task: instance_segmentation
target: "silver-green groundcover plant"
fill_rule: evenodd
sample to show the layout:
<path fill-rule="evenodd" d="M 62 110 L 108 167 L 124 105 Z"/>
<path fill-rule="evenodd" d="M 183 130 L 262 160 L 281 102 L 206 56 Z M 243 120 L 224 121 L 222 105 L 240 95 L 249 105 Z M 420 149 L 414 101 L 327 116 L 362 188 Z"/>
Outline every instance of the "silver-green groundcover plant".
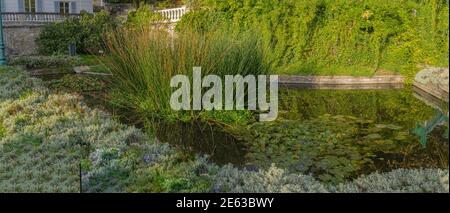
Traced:
<path fill-rule="evenodd" d="M 225 84 L 222 84 L 222 79 L 216 75 L 207 75 L 202 78 L 201 73 L 201 67 L 193 67 L 193 76 L 192 89 L 189 81 L 189 77 L 185 75 L 177 75 L 171 78 L 170 87 L 180 87 L 171 94 L 170 105 L 173 110 L 205 110 L 209 111 L 214 110 L 244 110 L 246 105 L 248 110 L 257 110 L 257 105 L 259 110 L 268 112 L 259 114 L 259 121 L 272 121 L 276 119 L 278 114 L 278 75 L 258 75 L 257 77 L 253 75 L 246 75 L 245 77 L 241 75 L 225 75 Z M 269 86 L 270 96 L 268 103 L 266 91 L 268 76 L 269 78 Z M 202 97 L 202 88 L 210 88 L 205 92 Z M 247 86 L 247 94 L 245 91 L 245 83 Z M 247 105 L 244 100 L 247 95 Z M 192 107 L 191 104 L 191 90 L 192 92 Z M 223 85 L 225 90 L 223 93 Z M 236 92 L 233 91 L 236 87 Z"/>

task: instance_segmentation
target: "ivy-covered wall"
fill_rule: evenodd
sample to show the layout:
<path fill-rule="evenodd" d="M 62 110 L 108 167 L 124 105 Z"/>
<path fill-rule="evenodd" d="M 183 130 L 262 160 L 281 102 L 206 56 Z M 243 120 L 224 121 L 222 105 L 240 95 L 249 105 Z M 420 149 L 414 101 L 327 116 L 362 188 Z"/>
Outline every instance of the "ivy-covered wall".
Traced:
<path fill-rule="evenodd" d="M 358 74 L 369 75 L 387 71 L 396 72 L 410 76 L 419 70 L 424 64 L 438 66 L 448 66 L 449 34 L 449 0 L 401 0 L 397 1 L 383 0 L 277 0 L 270 1 L 262 0 L 204 0 L 198 2 L 191 12 L 185 15 L 177 28 L 181 29 L 187 27 L 206 31 L 221 28 L 230 29 L 237 33 L 251 29 L 257 31 L 256 35 L 260 35 L 268 49 L 269 57 L 273 62 L 278 71 L 284 73 L 311 73 L 329 70 L 344 70 L 353 69 L 352 74 Z"/>

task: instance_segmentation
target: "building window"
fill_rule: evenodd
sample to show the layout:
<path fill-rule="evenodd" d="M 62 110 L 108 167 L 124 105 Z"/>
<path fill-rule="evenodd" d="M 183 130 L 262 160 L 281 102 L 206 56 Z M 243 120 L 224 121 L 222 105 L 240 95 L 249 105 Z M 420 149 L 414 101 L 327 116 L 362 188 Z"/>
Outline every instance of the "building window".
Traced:
<path fill-rule="evenodd" d="M 69 2 L 60 2 L 59 5 L 60 9 L 60 13 L 63 14 L 69 14 Z"/>
<path fill-rule="evenodd" d="M 35 13 L 36 11 L 36 0 L 24 0 L 24 4 L 25 12 L 31 13 Z"/>
<path fill-rule="evenodd" d="M 5 9 L 3 8 L 5 8 L 4 1 L 5 0 L 0 0 L 0 4 L 1 10 L 0 12 L 5 12 Z"/>

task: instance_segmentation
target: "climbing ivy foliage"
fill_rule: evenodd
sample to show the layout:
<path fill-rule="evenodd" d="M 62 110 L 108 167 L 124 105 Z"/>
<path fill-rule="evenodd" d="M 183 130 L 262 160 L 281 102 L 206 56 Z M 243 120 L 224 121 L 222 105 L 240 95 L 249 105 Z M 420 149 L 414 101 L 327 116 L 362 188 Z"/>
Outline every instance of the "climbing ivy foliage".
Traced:
<path fill-rule="evenodd" d="M 185 15 L 179 25 L 178 29 L 189 27 L 202 31 L 217 30 L 223 28 L 231 29 L 236 33 L 256 29 L 265 42 L 265 46 L 271 50 L 270 58 L 276 68 L 282 72 L 299 73 L 331 68 L 338 66 L 347 67 L 356 66 L 372 75 L 383 69 L 407 75 L 415 74 L 418 65 L 427 64 L 442 66 L 448 66 L 449 33 L 448 0 L 402 0 L 398 1 L 380 0 L 276 0 L 272 1 L 260 0 L 230 0 L 226 1 L 212 0 L 203 0 L 191 12 Z"/>

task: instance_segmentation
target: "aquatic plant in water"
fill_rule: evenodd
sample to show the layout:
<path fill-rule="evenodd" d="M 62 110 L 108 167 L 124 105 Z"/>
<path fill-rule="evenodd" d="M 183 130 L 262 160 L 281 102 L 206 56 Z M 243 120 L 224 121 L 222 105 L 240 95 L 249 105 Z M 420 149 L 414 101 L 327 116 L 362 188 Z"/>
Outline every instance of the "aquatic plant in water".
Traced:
<path fill-rule="evenodd" d="M 328 114 L 304 121 L 280 120 L 270 123 L 256 123 L 249 126 L 246 140 L 250 149 L 247 155 L 251 163 L 267 167 L 273 162 L 278 166 L 290 170 L 313 175 L 322 181 L 333 182 L 341 182 L 365 173 L 386 168 L 380 168 L 380 162 L 391 162 L 394 169 L 396 161 L 395 155 L 403 158 L 409 154 L 414 155 L 417 150 L 421 148 L 409 131 L 403 127 L 391 124 L 378 124 L 371 120 L 357 118 L 352 116 L 331 115 Z M 441 166 L 435 162 L 428 162 L 432 165 Z M 382 159 L 390 157 L 394 159 Z"/>

